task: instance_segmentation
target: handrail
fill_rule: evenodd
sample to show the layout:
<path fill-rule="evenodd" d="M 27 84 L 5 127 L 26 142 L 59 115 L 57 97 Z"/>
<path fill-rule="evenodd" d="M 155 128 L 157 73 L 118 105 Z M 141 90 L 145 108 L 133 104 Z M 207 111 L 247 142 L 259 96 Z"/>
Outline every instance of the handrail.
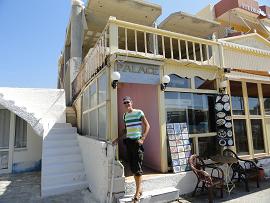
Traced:
<path fill-rule="evenodd" d="M 184 40 L 188 40 L 192 41 L 196 43 L 203 43 L 212 45 L 216 45 L 220 44 L 220 43 L 216 41 L 208 40 L 196 37 L 178 33 L 173 32 L 156 28 L 143 25 L 141 25 L 124 21 L 113 18 L 109 18 L 108 23 L 113 23 L 119 26 L 123 26 L 126 28 L 131 29 L 135 29 L 142 32 L 148 32 L 153 33 L 159 35 L 165 35 L 169 37 L 181 38 Z"/>

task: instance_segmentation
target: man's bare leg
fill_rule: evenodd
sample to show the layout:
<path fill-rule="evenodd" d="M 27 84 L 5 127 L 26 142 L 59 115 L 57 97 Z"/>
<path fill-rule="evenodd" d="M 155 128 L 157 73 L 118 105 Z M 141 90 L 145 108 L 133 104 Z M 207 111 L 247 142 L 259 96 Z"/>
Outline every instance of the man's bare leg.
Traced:
<path fill-rule="evenodd" d="M 142 189 L 142 175 L 136 176 L 135 174 L 134 177 L 136 185 L 136 190 L 135 197 L 139 197 L 141 195 Z"/>

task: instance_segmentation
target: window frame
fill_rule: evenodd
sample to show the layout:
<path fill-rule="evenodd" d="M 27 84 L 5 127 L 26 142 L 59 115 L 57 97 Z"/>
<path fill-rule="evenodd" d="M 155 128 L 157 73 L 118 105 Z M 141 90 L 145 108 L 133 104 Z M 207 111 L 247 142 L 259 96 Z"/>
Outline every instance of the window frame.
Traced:
<path fill-rule="evenodd" d="M 165 91 L 166 92 L 170 92 L 185 93 L 210 94 L 216 95 L 219 93 L 217 84 L 218 80 L 215 78 L 216 85 L 216 89 L 215 90 L 207 89 L 196 89 L 195 86 L 195 77 L 200 77 L 198 76 L 194 76 L 190 77 L 185 77 L 188 78 L 191 80 L 191 88 L 185 88 L 167 87 Z M 189 134 L 190 140 L 191 138 L 193 142 L 192 145 L 194 148 L 194 153 L 199 153 L 199 140 L 197 139 L 204 137 L 210 137 L 217 136 L 217 132 L 211 132 L 207 133 L 203 133 Z M 164 95 L 164 102 L 165 100 L 165 93 Z M 166 111 L 166 106 L 165 108 L 165 113 Z M 179 74 L 178 76 L 180 77 Z"/>
<path fill-rule="evenodd" d="M 16 115 L 15 114 L 15 119 L 14 124 L 15 128 L 14 126 L 14 150 L 16 151 L 27 150 L 28 146 L 28 125 L 27 121 L 26 121 L 22 118 Z M 16 123 L 17 117 L 22 120 L 23 120 L 24 123 L 26 128 L 26 133 L 25 131 L 26 135 L 26 145 L 22 147 L 16 147 L 15 143 L 16 141 Z"/>
<path fill-rule="evenodd" d="M 233 78 L 228 80 L 231 81 L 240 82 L 242 85 L 242 90 L 243 94 L 244 102 L 245 115 L 233 115 L 232 113 L 232 123 L 234 123 L 234 120 L 240 119 L 244 119 L 246 122 L 247 134 L 248 144 L 248 148 L 249 154 L 247 155 L 240 155 L 241 158 L 246 158 L 248 159 L 262 157 L 268 155 L 269 155 L 269 149 L 270 137 L 269 139 L 267 135 L 266 124 L 266 119 L 270 119 L 270 116 L 265 115 L 263 92 L 262 91 L 262 84 L 270 85 L 270 82 L 264 81 L 259 81 L 247 79 L 235 79 Z M 252 131 L 251 120 L 262 120 L 263 135 L 264 145 L 264 153 L 256 153 L 254 152 L 253 139 Z M 259 102 L 260 108 L 260 115 L 254 115 L 250 114 L 248 94 L 247 83 L 254 83 L 257 85 Z M 231 93 L 230 84 L 227 89 L 229 95 L 231 100 Z M 234 146 L 230 148 L 235 151 L 236 151 L 236 147 L 234 144 Z M 235 139 L 235 132 L 233 132 L 234 141 Z M 231 104 L 231 113 L 232 111 L 232 102 Z"/>

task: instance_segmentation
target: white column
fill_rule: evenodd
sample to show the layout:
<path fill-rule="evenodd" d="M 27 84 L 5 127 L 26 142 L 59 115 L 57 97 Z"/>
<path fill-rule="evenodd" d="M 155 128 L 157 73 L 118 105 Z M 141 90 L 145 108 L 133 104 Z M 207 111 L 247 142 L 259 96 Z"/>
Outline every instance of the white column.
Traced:
<path fill-rule="evenodd" d="M 82 55 L 83 35 L 84 30 L 83 23 L 83 17 L 84 13 L 83 11 L 84 7 L 84 3 L 80 0 L 72 0 L 71 22 L 71 40 L 70 61 L 70 82 L 72 83 L 73 81 L 76 77 L 79 71 L 82 60 Z"/>

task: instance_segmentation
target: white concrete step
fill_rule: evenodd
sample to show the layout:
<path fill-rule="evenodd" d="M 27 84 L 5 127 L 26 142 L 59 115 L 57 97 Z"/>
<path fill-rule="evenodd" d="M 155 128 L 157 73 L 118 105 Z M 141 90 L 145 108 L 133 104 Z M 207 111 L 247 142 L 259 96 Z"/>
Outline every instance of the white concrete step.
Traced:
<path fill-rule="evenodd" d="M 45 197 L 54 195 L 63 194 L 71 191 L 85 189 L 89 186 L 87 181 L 80 181 L 82 182 L 78 182 L 71 184 L 67 184 L 59 185 L 52 187 L 43 187 L 42 190 L 42 197 Z"/>
<path fill-rule="evenodd" d="M 77 128 L 73 127 L 69 127 L 65 128 L 52 128 L 49 133 L 50 134 L 64 134 L 77 133 Z"/>
<path fill-rule="evenodd" d="M 56 124 L 52 127 L 54 128 L 69 128 L 73 126 L 69 123 L 55 123 Z"/>
<path fill-rule="evenodd" d="M 42 184 L 47 187 L 58 185 L 68 184 L 72 184 L 78 182 L 86 181 L 86 175 L 83 170 L 83 172 L 64 173 L 59 175 L 55 175 L 43 176 L 43 180 Z"/>
<path fill-rule="evenodd" d="M 144 192 L 141 198 L 140 203 L 166 203 L 172 201 L 173 201 L 179 198 L 179 190 L 173 187 L 169 187 L 165 188 L 161 188 L 161 189 Z M 132 199 L 133 195 L 128 195 L 118 200 L 119 203 L 127 203 L 132 202 Z"/>
<path fill-rule="evenodd" d="M 69 147 L 73 147 L 78 146 L 78 142 L 77 139 L 73 139 L 69 140 L 48 140 L 45 142 L 44 143 L 43 147 L 48 148 L 54 148 Z"/>
<path fill-rule="evenodd" d="M 51 157 L 64 155 L 68 155 L 68 154 L 70 155 L 80 153 L 80 149 L 79 146 L 71 146 L 73 147 L 69 147 L 53 148 L 45 148 L 44 157 Z"/>
<path fill-rule="evenodd" d="M 50 133 L 45 137 L 44 142 L 58 140 L 72 140 L 77 139 L 77 134 L 73 133 L 68 133 L 58 134 L 60 133 L 56 134 Z"/>
<path fill-rule="evenodd" d="M 45 157 L 42 161 L 43 164 L 46 165 L 61 163 L 76 162 L 82 162 L 82 158 L 80 154 L 75 153 L 75 154 L 62 155 L 58 156 Z"/>
<path fill-rule="evenodd" d="M 84 166 L 82 162 L 75 162 L 71 163 L 66 163 L 52 164 L 44 166 L 44 164 L 42 169 L 43 173 L 44 176 L 55 175 L 59 175 L 65 173 L 79 172 L 83 172 L 84 170 Z"/>

